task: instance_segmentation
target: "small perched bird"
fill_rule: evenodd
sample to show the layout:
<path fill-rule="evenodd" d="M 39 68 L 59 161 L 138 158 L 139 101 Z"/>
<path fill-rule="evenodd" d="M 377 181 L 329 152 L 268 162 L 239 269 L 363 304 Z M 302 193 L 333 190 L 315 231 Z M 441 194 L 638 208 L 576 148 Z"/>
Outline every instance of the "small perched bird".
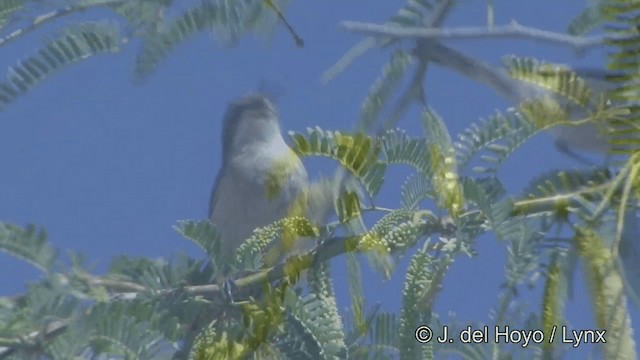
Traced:
<path fill-rule="evenodd" d="M 549 90 L 512 78 L 504 68 L 495 67 L 461 53 L 438 42 L 432 41 L 424 41 L 418 55 L 445 67 L 449 68 L 492 88 L 502 97 L 517 106 L 524 101 L 532 100 L 546 96 L 557 96 Z M 550 132 L 554 135 L 556 147 L 567 153 L 572 154 L 572 150 L 579 150 L 603 153 L 608 150 L 608 143 L 606 138 L 600 134 L 596 125 L 592 123 L 587 123 L 580 126 L 558 126 L 551 128 Z M 604 91 L 607 85 L 602 74 L 591 73 L 580 74 L 596 91 Z M 586 115 L 571 112 L 572 118 Z"/>
<path fill-rule="evenodd" d="M 308 175 L 300 159 L 286 143 L 281 134 L 278 111 L 272 102 L 265 96 L 258 94 L 252 94 L 233 101 L 225 114 L 222 135 L 222 165 L 215 182 L 210 199 L 209 218 L 216 225 L 221 237 L 221 258 L 229 259 L 240 244 L 251 236 L 254 229 L 271 223 L 287 216 L 291 206 L 308 188 Z"/>

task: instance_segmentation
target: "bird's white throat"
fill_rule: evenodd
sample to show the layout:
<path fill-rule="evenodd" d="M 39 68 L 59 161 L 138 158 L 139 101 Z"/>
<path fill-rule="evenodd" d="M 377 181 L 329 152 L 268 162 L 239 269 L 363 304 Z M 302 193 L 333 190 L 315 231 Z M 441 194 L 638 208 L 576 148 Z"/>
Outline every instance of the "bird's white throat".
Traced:
<path fill-rule="evenodd" d="M 238 126 L 234 135 L 231 152 L 237 154 L 246 151 L 247 147 L 271 148 L 272 147 L 280 148 L 286 145 L 282 136 L 277 120 L 273 119 L 249 121 L 242 121 Z"/>

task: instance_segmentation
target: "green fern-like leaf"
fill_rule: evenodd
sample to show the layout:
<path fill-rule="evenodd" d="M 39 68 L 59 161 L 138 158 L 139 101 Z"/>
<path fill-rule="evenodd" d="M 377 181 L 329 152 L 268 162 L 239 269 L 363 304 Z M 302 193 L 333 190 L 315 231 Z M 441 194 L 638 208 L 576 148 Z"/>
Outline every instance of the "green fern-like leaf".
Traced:
<path fill-rule="evenodd" d="M 515 147 L 521 143 L 523 138 L 527 138 L 536 133 L 538 130 L 535 125 L 524 118 L 517 112 L 508 112 L 505 114 L 498 113 L 487 120 L 483 120 L 478 123 L 474 123 L 462 133 L 458 135 L 459 140 L 455 143 L 458 163 L 461 168 L 466 167 L 473 157 L 486 149 L 489 155 L 484 155 L 483 159 L 496 163 L 500 163 Z M 507 145 L 498 144 L 497 141 L 505 141 Z M 515 144 L 510 147 L 509 144 Z"/>
<path fill-rule="evenodd" d="M 610 130 L 611 124 L 619 124 L 628 121 L 629 109 L 623 105 L 619 104 L 611 94 L 612 83 L 604 77 L 582 71 L 587 79 L 565 66 L 540 62 L 534 59 L 510 57 L 506 60 L 509 74 L 515 79 L 535 86 L 528 88 L 532 91 L 530 98 L 519 104 L 519 111 L 539 129 L 546 129 L 560 125 L 571 126 L 587 125 L 593 127 L 604 140 L 614 133 Z M 629 137 L 625 135 L 623 139 L 628 141 Z"/>
<path fill-rule="evenodd" d="M 154 359 L 162 347 L 162 335 L 153 329 L 151 323 L 143 317 L 141 313 L 143 306 L 134 306 L 135 312 L 130 310 L 131 306 L 124 303 L 97 304 L 92 310 L 89 316 L 85 318 L 87 329 L 90 324 L 92 328 L 91 333 L 92 341 L 97 344 L 93 348 L 97 353 L 112 354 L 121 354 L 126 357 L 133 357 L 137 359 Z M 150 307 L 146 306 L 148 319 L 153 316 Z"/>
<path fill-rule="evenodd" d="M 399 336 L 400 322 L 396 314 L 387 312 L 382 312 L 375 317 L 369 337 L 372 344 L 381 347 L 398 348 L 399 340 Z"/>
<path fill-rule="evenodd" d="M 525 58 L 510 56 L 505 58 L 506 66 L 510 76 L 515 79 L 549 90 L 556 94 L 560 95 L 576 105 L 583 107 L 589 107 L 594 99 L 591 88 L 587 84 L 585 80 L 581 78 L 569 68 L 557 65 L 541 62 L 533 58 Z"/>
<path fill-rule="evenodd" d="M 15 225 L 4 223 L 0 223 L 0 250 L 5 252 L 12 256 L 26 261 L 42 271 L 46 272 L 50 271 L 57 256 L 56 253 L 50 246 L 46 239 L 46 232 L 42 229 L 38 229 L 34 226 L 30 225 L 25 228 L 21 228 Z"/>
<path fill-rule="evenodd" d="M 417 175 L 411 175 L 402 186 L 401 192 L 402 198 L 402 207 L 405 209 L 416 209 L 421 201 L 428 199 L 435 199 L 435 195 L 429 180 L 423 176 Z"/>
<path fill-rule="evenodd" d="M 195 34 L 210 28 L 216 23 L 219 10 L 212 5 L 207 5 L 204 4 L 194 7 L 185 11 L 177 17 L 162 24 L 159 30 L 152 34 L 144 42 L 141 50 L 137 57 L 134 70 L 135 77 L 139 80 L 143 80 L 151 74 L 162 60 L 176 47 Z"/>
<path fill-rule="evenodd" d="M 448 131 L 442 119 L 432 109 L 424 108 L 422 114 L 422 123 L 429 146 L 428 148 L 429 156 L 432 166 L 431 179 L 437 198 L 438 205 L 447 209 L 454 218 L 458 216 L 462 210 L 464 205 L 463 192 L 458 177 L 455 151 Z"/>
<path fill-rule="evenodd" d="M 67 329 L 65 333 L 58 336 L 50 343 L 46 347 L 45 351 L 47 359 L 58 360 L 75 359 L 82 354 L 87 352 L 87 345 L 90 339 L 90 334 L 79 327 L 72 327 Z"/>
<path fill-rule="evenodd" d="M 637 4 L 619 0 L 608 0 L 602 7 L 602 13 L 607 22 L 605 29 L 607 43 L 615 49 L 608 54 L 607 69 L 618 72 L 607 79 L 614 85 L 614 89 L 609 93 L 610 97 L 621 104 L 621 108 L 627 112 L 618 119 L 608 122 L 609 130 L 608 134 L 613 154 L 630 155 L 638 151 L 640 143 L 640 135 L 635 120 L 639 117 L 640 111 L 638 104 L 640 100 L 638 82 L 640 75 L 637 65 L 640 60 L 640 56 L 636 50 L 640 44 L 640 35 L 637 24 L 638 11 Z"/>
<path fill-rule="evenodd" d="M 56 71 L 71 64 L 99 54 L 117 52 L 120 40 L 119 27 L 116 23 L 98 23 L 86 22 L 72 25 L 59 32 L 59 35 L 45 42 L 45 46 L 38 50 L 37 54 L 28 57 L 20 61 L 13 67 L 8 70 L 6 80 L 0 83 L 0 109 L 12 102 L 19 96 L 24 94 Z"/>
<path fill-rule="evenodd" d="M 306 359 L 310 360 L 319 359 L 329 359 L 322 346 L 322 345 L 313 332 L 308 326 L 309 321 L 305 322 L 293 314 L 287 313 L 285 316 L 284 325 L 286 330 L 280 332 L 269 341 L 270 345 L 278 350 L 279 359 Z"/>
<path fill-rule="evenodd" d="M 141 285 L 150 290 L 164 290 L 168 288 L 175 288 L 184 285 L 185 280 L 191 280 L 200 273 L 201 262 L 190 258 L 183 254 L 178 254 L 180 255 L 170 260 L 160 259 L 153 260 L 144 258 L 136 259 L 125 257 L 121 257 L 117 258 L 111 263 L 108 277 L 115 279 L 130 281 Z M 203 279 L 199 279 L 194 283 L 203 282 Z"/>
<path fill-rule="evenodd" d="M 544 334 L 552 334 L 553 328 L 563 323 L 563 315 L 567 292 L 565 274 L 563 270 L 562 261 L 556 255 L 552 260 L 546 275 L 547 275 L 543 296 L 542 323 Z M 553 354 L 555 345 L 559 342 L 556 339 L 555 343 L 547 342 L 543 343 L 543 349 L 546 355 L 550 357 Z"/>
<path fill-rule="evenodd" d="M 457 151 L 457 155 L 461 167 L 467 166 L 474 156 L 478 155 L 483 164 L 482 166 L 475 166 L 472 170 L 482 173 L 495 173 L 503 162 L 517 149 L 531 137 L 543 129 L 530 121 L 521 112 L 509 110 L 505 113 L 497 113 L 488 120 L 483 122 L 478 125 L 474 124 L 458 137 L 460 142 L 456 143 Z"/>
<path fill-rule="evenodd" d="M 383 154 L 387 164 L 404 164 L 412 167 L 424 176 L 429 177 L 432 175 L 432 166 L 430 157 L 428 144 L 425 138 L 411 138 L 403 130 L 397 129 L 395 130 L 388 130 L 381 136 L 381 145 Z"/>
<path fill-rule="evenodd" d="M 399 340 L 399 346 L 400 359 L 415 359 L 420 358 L 420 349 L 421 345 L 415 340 L 415 331 L 422 322 L 424 318 L 424 311 L 426 298 L 431 286 L 433 278 L 432 268 L 434 260 L 426 251 L 426 246 L 414 254 L 408 268 L 402 295 L 402 307 L 398 332 Z"/>
<path fill-rule="evenodd" d="M 640 232 L 640 225 L 638 217 L 637 209 L 629 206 L 624 215 L 623 222 L 623 230 L 621 236 L 618 254 L 620 262 L 621 274 L 625 283 L 625 287 L 629 296 L 633 301 L 636 306 L 640 301 L 640 251 L 638 239 Z M 610 233 L 600 232 L 603 237 L 613 238 L 613 236 L 607 236 L 615 231 L 608 231 Z M 616 223 L 612 221 L 603 222 L 611 226 Z"/>
<path fill-rule="evenodd" d="M 306 324 L 314 327 L 313 332 L 318 338 L 329 359 L 337 359 L 346 358 L 347 353 L 343 323 L 337 305 L 335 293 L 330 275 L 328 263 L 321 263 L 314 267 L 308 274 L 309 286 L 311 290 L 311 294 L 303 300 L 305 303 L 304 312 L 309 315 L 304 316 L 309 319 Z"/>
<path fill-rule="evenodd" d="M 606 4 L 606 0 L 592 0 L 590 4 L 575 17 L 571 21 L 568 26 L 567 31 L 569 34 L 578 36 L 580 35 L 584 35 L 595 29 L 604 23 L 607 19 L 602 14 L 602 7 Z"/>
<path fill-rule="evenodd" d="M 292 250 L 297 248 L 294 242 L 299 241 L 305 237 L 313 237 L 318 235 L 318 230 L 308 219 L 300 217 L 294 217 L 281 219 L 269 225 L 256 229 L 251 237 L 244 242 L 236 249 L 232 265 L 234 268 L 244 270 L 257 270 L 261 268 L 266 264 L 271 266 L 276 264 L 284 255 L 288 254 Z"/>
<path fill-rule="evenodd" d="M 362 106 L 358 128 L 365 131 L 370 130 L 375 123 L 385 106 L 389 101 L 395 90 L 401 83 L 402 78 L 412 61 L 412 57 L 407 53 L 400 49 L 392 54 L 389 63 L 383 68 L 381 76 L 370 87 L 369 92 Z"/>
<path fill-rule="evenodd" d="M 360 218 L 361 214 L 361 206 L 359 196 L 356 192 L 352 191 L 343 191 L 338 198 L 336 202 L 337 213 L 339 221 L 343 224 L 347 223 L 353 219 Z"/>
<path fill-rule="evenodd" d="M 4 27 L 11 21 L 12 17 L 15 13 L 23 8 L 27 0 L 5 0 L 0 3 L 0 31 Z"/>
<path fill-rule="evenodd" d="M 322 156 L 329 157 L 337 161 L 352 173 L 362 184 L 370 196 L 375 196 L 380 189 L 384 180 L 384 173 L 386 169 L 386 165 L 378 159 L 377 149 L 372 138 L 360 133 L 353 135 L 343 134 L 337 131 L 333 132 L 321 130 L 320 128 L 308 129 L 308 134 L 306 137 L 301 134 L 289 132 L 294 142 L 293 149 L 299 156 Z"/>
<path fill-rule="evenodd" d="M 136 80 L 140 81 L 145 79 L 152 74 L 162 60 L 179 45 L 183 43 L 188 39 L 204 31 L 210 31 L 224 44 L 228 46 L 234 44 L 241 36 L 258 27 L 264 29 L 267 24 L 274 25 L 275 21 L 266 21 L 266 18 L 272 18 L 274 14 L 272 8 L 261 0 L 236 1 L 216 0 L 205 0 L 200 4 L 187 9 L 176 17 L 163 22 L 159 25 L 157 30 L 149 32 L 144 40 L 143 47 L 136 60 L 134 71 Z"/>
<path fill-rule="evenodd" d="M 215 224 L 208 220 L 197 221 L 187 220 L 178 222 L 178 225 L 174 226 L 174 229 L 187 239 L 192 241 L 202 249 L 208 256 L 211 259 L 216 263 L 221 260 L 217 257 L 220 253 L 219 249 L 220 247 L 220 236 L 216 228 Z"/>
<path fill-rule="evenodd" d="M 525 201 L 518 201 L 517 213 L 530 214 L 549 212 L 555 213 L 563 218 L 571 211 L 578 211 L 585 215 L 591 215 L 596 205 L 603 197 L 608 185 L 615 178 L 609 169 L 594 169 L 592 170 L 558 170 L 549 172 L 533 179 L 523 191 Z"/>
<path fill-rule="evenodd" d="M 359 262 L 357 257 L 352 253 L 347 253 L 347 258 L 349 289 L 351 308 L 351 317 L 353 320 L 355 329 L 363 334 L 367 332 L 367 324 L 365 320 L 364 307 L 365 307 L 362 283 L 362 276 Z"/>
<path fill-rule="evenodd" d="M 613 179 L 613 173 L 608 169 L 590 169 L 586 170 L 559 170 L 551 171 L 537 177 L 529 183 L 527 187 L 522 191 L 526 198 L 537 198 L 573 192 L 586 189 L 591 188 L 605 184 Z"/>
<path fill-rule="evenodd" d="M 574 243 L 585 265 L 585 273 L 586 281 L 590 288 L 597 326 L 601 329 L 607 329 L 607 342 L 603 346 L 603 351 L 606 358 L 625 359 L 637 359 L 633 331 L 631 327 L 626 298 L 624 294 L 623 282 L 616 268 L 615 260 L 599 236 L 594 232 L 585 228 L 579 228 L 574 239 Z"/>
<path fill-rule="evenodd" d="M 495 231 L 504 221 L 510 217 L 512 208 L 510 199 L 506 195 L 506 190 L 499 180 L 493 176 L 487 178 L 479 179 L 463 178 L 462 185 L 466 200 L 476 203 L 488 220 L 490 225 Z"/>

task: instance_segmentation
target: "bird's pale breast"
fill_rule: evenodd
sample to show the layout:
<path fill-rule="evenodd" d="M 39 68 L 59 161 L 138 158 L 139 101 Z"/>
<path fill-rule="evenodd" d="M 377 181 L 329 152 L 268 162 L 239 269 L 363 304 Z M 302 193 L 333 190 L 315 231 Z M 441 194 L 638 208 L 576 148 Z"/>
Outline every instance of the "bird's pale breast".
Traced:
<path fill-rule="evenodd" d="M 217 190 L 217 201 L 214 207 L 211 220 L 217 225 L 223 240 L 222 252 L 224 256 L 231 256 L 237 247 L 250 236 L 255 228 L 267 225 L 286 216 L 290 205 L 307 183 L 307 174 L 299 158 L 292 152 L 290 148 L 272 147 L 273 153 L 266 151 L 263 145 L 258 152 L 248 148 L 231 160 L 225 172 L 225 176 L 220 178 Z M 269 182 L 270 173 L 280 179 L 277 193 L 270 195 Z M 285 160 L 286 168 L 278 166 Z"/>

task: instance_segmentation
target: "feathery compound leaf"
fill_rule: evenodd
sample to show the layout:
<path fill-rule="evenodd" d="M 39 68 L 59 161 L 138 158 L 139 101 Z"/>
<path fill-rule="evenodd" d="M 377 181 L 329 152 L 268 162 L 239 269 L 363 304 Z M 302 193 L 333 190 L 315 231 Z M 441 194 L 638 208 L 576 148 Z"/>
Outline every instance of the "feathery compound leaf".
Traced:
<path fill-rule="evenodd" d="M 177 17 L 168 21 L 163 23 L 156 33 L 153 33 L 143 42 L 141 50 L 136 59 L 134 71 L 136 79 L 142 80 L 149 76 L 156 68 L 162 59 L 163 59 L 177 46 L 182 43 L 188 38 L 200 32 L 210 28 L 218 21 L 219 9 L 213 5 L 203 2 L 202 4 L 187 10 Z"/>
<path fill-rule="evenodd" d="M 196 274 L 200 273 L 201 262 L 190 258 L 183 254 L 178 254 L 181 255 L 169 260 L 161 259 L 145 259 L 147 258 L 134 259 L 122 256 L 117 258 L 111 263 L 108 276 L 120 279 L 124 278 L 130 281 L 140 284 L 150 290 L 164 290 L 177 287 L 184 285 L 184 280 L 189 280 Z"/>
<path fill-rule="evenodd" d="M 400 359 L 416 359 L 420 358 L 420 351 L 421 345 L 415 339 L 415 331 L 420 324 L 424 324 L 425 316 L 425 309 L 431 309 L 425 302 L 427 294 L 430 290 L 430 287 L 434 285 L 432 281 L 434 259 L 426 252 L 426 242 L 425 246 L 414 254 L 410 262 L 407 272 L 402 297 L 402 305 L 399 329 L 399 339 Z M 431 315 L 429 310 L 427 315 Z"/>
<path fill-rule="evenodd" d="M 362 277 L 360 265 L 355 254 L 351 253 L 347 253 L 346 256 L 348 273 L 347 271 L 351 308 L 351 314 L 354 324 L 355 330 L 361 334 L 365 334 L 367 330 L 367 324 L 364 315 L 364 299 L 362 283 Z"/>
<path fill-rule="evenodd" d="M 0 83 L 0 109 L 12 102 L 19 96 L 24 94 L 56 71 L 71 64 L 99 54 L 118 51 L 118 44 L 120 40 L 118 23 L 103 23 L 85 22 L 72 25 L 60 32 L 58 36 L 47 41 L 45 46 L 40 49 L 38 53 L 18 62 L 16 66 L 9 68 L 5 81 Z"/>
<path fill-rule="evenodd" d="M 247 345 L 235 340 L 240 337 L 236 328 L 230 329 L 226 327 L 221 328 L 220 324 L 214 320 L 207 328 L 200 332 L 194 342 L 189 355 L 189 360 L 212 360 L 235 359 L 241 359 L 249 354 L 251 351 Z"/>
<path fill-rule="evenodd" d="M 285 320 L 284 328 L 273 338 L 278 341 L 287 340 L 289 344 L 279 344 L 279 348 L 286 359 L 339 359 L 346 358 L 342 329 L 337 328 L 336 318 L 329 316 L 333 311 L 331 303 L 312 293 L 300 298 L 290 291 L 285 295 L 285 302 L 287 306 L 287 316 L 291 317 L 292 322 L 288 323 L 289 320 Z"/>
<path fill-rule="evenodd" d="M 623 282 L 617 269 L 615 259 L 600 237 L 594 232 L 585 228 L 578 228 L 573 240 L 579 254 L 585 265 L 585 273 L 586 281 L 589 286 L 595 314 L 596 324 L 599 329 L 606 329 L 606 343 L 602 345 L 605 358 L 612 359 L 637 359 L 634 337 L 627 306 L 627 302 L 624 292 Z"/>
<path fill-rule="evenodd" d="M 411 175 L 402 186 L 401 192 L 402 198 L 402 207 L 405 209 L 409 209 L 414 210 L 418 207 L 420 202 L 426 199 L 435 199 L 435 195 L 433 192 L 433 188 L 428 178 L 420 175 Z"/>
<path fill-rule="evenodd" d="M 405 131 L 398 129 L 394 130 L 387 130 L 381 137 L 381 142 L 382 152 L 386 160 L 387 164 L 403 164 L 411 166 L 423 175 L 427 177 L 432 176 L 432 166 L 429 154 L 428 145 L 426 140 L 422 138 L 415 139 L 408 136 Z"/>
<path fill-rule="evenodd" d="M 585 108 L 591 105 L 593 97 L 591 90 L 585 81 L 567 67 L 558 65 L 541 62 L 533 58 L 522 58 L 513 56 L 505 57 L 505 65 L 511 77 L 518 80 L 525 82 L 550 91 L 563 97 L 574 104 Z"/>
<path fill-rule="evenodd" d="M 314 324 L 319 327 L 314 333 L 319 339 L 329 359 L 346 358 L 346 349 L 344 329 L 342 319 L 337 307 L 337 302 L 331 279 L 329 263 L 325 262 L 319 264 L 310 270 L 308 276 L 310 289 L 312 293 L 305 297 L 305 313 L 310 314 L 308 317 L 307 326 Z"/>
<path fill-rule="evenodd" d="M 269 340 L 269 344 L 278 350 L 279 359 L 288 360 L 302 360 L 329 359 L 329 358 L 322 347 L 320 342 L 316 337 L 314 333 L 308 326 L 308 324 L 315 324 L 311 321 L 303 321 L 295 315 L 290 313 L 285 313 L 284 324 L 286 330 L 279 332 Z"/>
<path fill-rule="evenodd" d="M 24 298 L 18 302 L 20 307 L 24 306 L 29 320 L 33 324 L 37 324 L 37 326 L 43 326 L 54 321 L 67 318 L 79 310 L 80 300 L 72 294 L 70 286 L 57 276 L 52 276 L 40 283 L 29 285 L 29 291 Z"/>
<path fill-rule="evenodd" d="M 535 178 L 528 185 L 523 192 L 526 198 L 539 198 L 545 196 L 550 196 L 569 193 L 600 186 L 612 180 L 614 176 L 609 169 L 587 169 L 583 170 L 553 170 Z"/>
<path fill-rule="evenodd" d="M 383 312 L 374 317 L 372 328 L 369 334 L 369 339 L 374 345 L 382 347 L 390 347 L 397 348 L 399 341 L 399 337 L 400 321 L 395 313 Z"/>
<path fill-rule="evenodd" d="M 640 45 L 640 33 L 637 20 L 640 13 L 637 3 L 619 0 L 609 0 L 602 6 L 602 12 L 608 22 L 604 32 L 607 39 L 607 44 L 615 49 L 608 54 L 607 69 L 619 72 L 613 76 L 607 78 L 615 87 L 609 94 L 610 97 L 621 104 L 621 110 L 626 110 L 626 114 L 622 115 L 620 119 L 614 120 L 607 123 L 610 128 L 609 133 L 610 145 L 614 154 L 628 155 L 638 152 L 640 141 L 640 131 L 637 126 L 637 120 L 640 115 L 640 73 L 637 65 L 640 61 L 640 54 L 637 50 Z"/>
<path fill-rule="evenodd" d="M 448 130 L 440 117 L 429 108 L 424 108 L 422 114 L 422 122 L 428 144 L 429 158 L 432 164 L 431 181 L 435 191 L 439 205 L 447 209 L 453 218 L 456 218 L 462 210 L 464 202 L 462 189 L 459 182 L 457 171 L 456 156 Z"/>
<path fill-rule="evenodd" d="M 566 216 L 569 210 L 580 210 L 586 215 L 590 215 L 593 210 L 594 204 L 602 199 L 608 185 L 614 178 L 613 174 L 607 169 L 592 169 L 590 170 L 555 170 L 542 175 L 534 179 L 523 192 L 525 200 L 518 202 L 517 213 L 532 214 L 546 212 L 553 212 L 562 217 Z"/>
<path fill-rule="evenodd" d="M 19 10 L 22 9 L 27 0 L 3 0 L 0 4 L 0 30 L 11 21 L 13 14 Z"/>
<path fill-rule="evenodd" d="M 628 293 L 637 306 L 640 301 L 640 243 L 638 240 L 640 237 L 640 221 L 636 208 L 628 207 L 625 212 L 623 220 L 624 224 L 623 230 L 621 236 L 618 252 L 618 256 L 621 264 L 621 271 Z M 615 221 L 610 221 L 606 224 L 611 225 L 615 224 Z M 613 238 L 611 235 L 609 238 Z"/>
<path fill-rule="evenodd" d="M 300 217 L 293 217 L 281 219 L 269 225 L 255 229 L 253 235 L 239 246 L 235 253 L 232 265 L 237 269 L 250 270 L 257 270 L 263 267 L 266 262 L 273 266 L 282 256 L 295 248 L 294 242 L 299 240 L 299 238 L 317 236 L 320 232 L 308 219 Z M 280 240 L 280 244 L 275 243 Z M 270 248 L 268 252 L 266 250 Z"/>
<path fill-rule="evenodd" d="M 218 360 L 232 358 L 230 359 L 240 358 L 247 355 L 248 349 L 246 345 L 234 340 L 233 336 L 229 332 L 224 330 L 220 331 L 216 331 L 216 323 L 214 322 L 198 334 L 189 354 L 188 360 Z"/>
<path fill-rule="evenodd" d="M 214 260 L 216 263 L 219 261 L 218 256 L 220 253 L 219 249 L 220 247 L 220 236 L 215 225 L 209 220 L 195 221 L 191 220 L 178 221 L 178 225 L 174 226 L 175 230 L 187 239 L 193 242 L 205 252 L 209 258 Z"/>
<path fill-rule="evenodd" d="M 410 27 L 423 25 L 426 16 L 434 6 L 430 0 L 408 0 L 404 6 L 395 14 L 389 19 L 388 23 L 400 26 L 406 26 Z M 436 4 L 437 3 L 442 1 L 435 0 Z"/>
<path fill-rule="evenodd" d="M 582 146 L 596 150 L 603 151 L 624 152 L 638 145 L 638 131 L 631 125 L 632 131 L 627 131 L 630 127 L 630 108 L 616 101 L 612 92 L 613 84 L 610 80 L 611 76 L 606 76 L 600 73 L 591 71 L 581 71 L 577 74 L 585 75 L 584 79 L 580 77 L 571 69 L 558 65 L 539 63 L 535 60 L 526 60 L 518 59 L 512 62 L 509 70 L 514 78 L 535 85 L 531 100 L 527 100 L 520 104 L 519 111 L 531 121 L 540 130 L 548 129 L 559 125 L 570 126 L 584 126 L 581 131 L 590 131 L 595 133 L 599 141 L 594 143 L 586 141 Z M 560 128 L 560 132 L 570 132 L 570 128 Z M 605 145 L 605 140 L 609 140 L 610 146 Z M 622 131 L 617 131 L 616 126 L 620 126 Z"/>
<path fill-rule="evenodd" d="M 496 156 L 502 156 L 503 159 L 520 143 L 522 138 L 526 139 L 536 133 L 538 130 L 534 124 L 523 117 L 518 112 L 510 111 L 505 114 L 498 113 L 487 120 L 481 120 L 479 124 L 475 123 L 471 124 L 463 133 L 458 135 L 459 140 L 455 144 L 457 155 L 458 164 L 461 169 L 467 166 L 474 156 L 484 150 L 486 150 L 492 153 L 490 158 L 492 163 L 499 163 L 502 161 L 496 160 Z M 495 143 L 502 140 L 507 141 L 507 146 Z M 508 144 L 514 144 L 509 147 Z"/>
<path fill-rule="evenodd" d="M 603 24 L 606 20 L 602 13 L 602 7 L 606 4 L 607 0 L 591 0 L 589 5 L 573 19 L 570 22 L 567 29 L 567 33 L 578 36 L 586 34 Z"/>
<path fill-rule="evenodd" d="M 381 76 L 371 85 L 369 92 L 362 106 L 358 128 L 365 131 L 370 130 L 383 110 L 385 106 L 393 94 L 395 89 L 400 85 L 402 78 L 411 62 L 412 58 L 410 55 L 402 50 L 398 50 L 391 55 L 389 63 L 383 68 Z"/>
<path fill-rule="evenodd" d="M 490 177 L 482 179 L 474 179 L 465 177 L 462 181 L 462 186 L 466 200 L 471 201 L 477 204 L 479 208 L 487 218 L 492 229 L 498 233 L 498 229 L 502 223 L 510 217 L 512 208 L 511 200 L 506 195 L 506 190 L 500 181 L 494 177 Z"/>
<path fill-rule="evenodd" d="M 337 161 L 351 172 L 362 184 L 370 196 L 375 196 L 380 189 L 384 180 L 384 173 L 386 169 L 386 165 L 378 159 L 378 151 L 372 138 L 361 133 L 354 135 L 350 135 L 344 134 L 338 131 L 332 132 L 317 128 L 313 129 L 308 129 L 308 136 L 292 132 L 289 133 L 294 143 L 292 149 L 300 156 L 324 156 L 329 157 Z"/>
<path fill-rule="evenodd" d="M 122 355 L 126 358 L 145 359 L 155 359 L 162 345 L 162 335 L 153 329 L 150 320 L 154 314 L 147 305 L 147 316 L 143 316 L 144 306 L 131 306 L 126 303 L 107 303 L 94 306 L 84 325 L 92 335 L 92 342 L 98 346 L 93 346 L 93 350 L 98 354 Z"/>
<path fill-rule="evenodd" d="M 162 60 L 179 45 L 197 34 L 210 29 L 220 41 L 227 45 L 232 45 L 238 40 L 240 36 L 256 28 L 265 17 L 271 17 L 275 14 L 268 2 L 260 0 L 226 1 L 228 0 L 204 0 L 200 4 L 186 10 L 180 15 L 161 24 L 157 30 L 150 32 L 144 41 L 141 51 L 137 57 L 134 72 L 136 80 L 140 81 L 145 79 L 152 74 Z M 272 22 L 264 22 L 264 24 L 275 24 Z"/>
<path fill-rule="evenodd" d="M 46 237 L 46 232 L 42 229 L 38 229 L 32 225 L 28 225 L 25 229 L 14 225 L 0 222 L 0 251 L 4 251 L 10 255 L 26 261 L 44 272 L 50 271 L 56 258 L 56 253 L 47 242 Z"/>
<path fill-rule="evenodd" d="M 542 327 L 544 334 L 549 334 L 553 333 L 553 328 L 564 323 L 563 318 L 565 304 L 567 297 L 567 284 L 565 276 L 564 260 L 555 255 L 552 259 L 546 274 L 546 282 L 544 288 L 542 316 Z M 560 342 L 557 337 L 554 343 L 545 340 L 543 347 L 543 352 L 550 359 L 554 352 L 554 345 Z"/>
<path fill-rule="evenodd" d="M 357 192 L 351 191 L 345 191 L 341 193 L 336 202 L 336 204 L 338 219 L 341 224 L 345 224 L 354 219 L 361 217 L 361 209 L 359 196 Z"/>

